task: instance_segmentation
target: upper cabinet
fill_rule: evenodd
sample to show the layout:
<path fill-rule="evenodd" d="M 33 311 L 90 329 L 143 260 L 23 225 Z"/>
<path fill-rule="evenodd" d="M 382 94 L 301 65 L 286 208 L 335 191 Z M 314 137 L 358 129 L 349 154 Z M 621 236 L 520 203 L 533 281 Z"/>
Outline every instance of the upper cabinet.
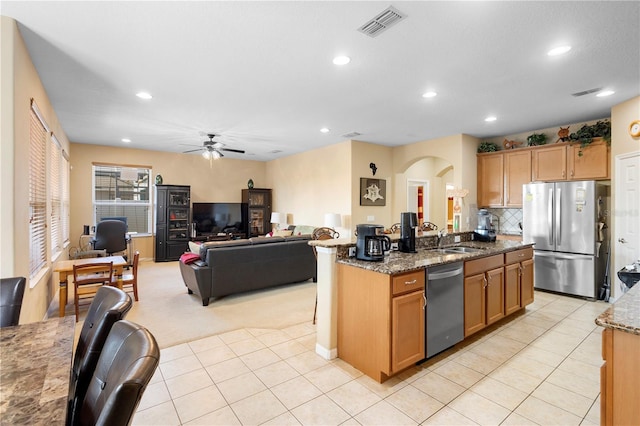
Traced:
<path fill-rule="evenodd" d="M 522 185 L 534 181 L 597 180 L 610 180 L 610 150 L 607 144 L 600 138 L 594 138 L 593 142 L 585 148 L 581 148 L 579 143 L 561 143 L 489 153 L 478 154 L 478 207 L 509 207 L 518 208 L 522 207 Z"/>

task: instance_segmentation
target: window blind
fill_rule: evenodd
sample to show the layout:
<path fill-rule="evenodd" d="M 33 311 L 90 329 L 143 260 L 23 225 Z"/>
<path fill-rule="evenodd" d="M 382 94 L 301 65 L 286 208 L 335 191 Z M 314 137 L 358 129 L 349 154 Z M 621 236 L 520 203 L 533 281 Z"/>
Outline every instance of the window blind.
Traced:
<path fill-rule="evenodd" d="M 62 149 L 62 232 L 63 246 L 70 241 L 70 179 L 69 181 L 70 173 L 70 167 L 69 158 L 66 152 Z"/>
<path fill-rule="evenodd" d="M 32 99 L 30 116 L 29 175 L 29 201 L 30 217 L 29 221 L 30 245 L 30 277 L 34 277 L 46 264 L 46 158 L 46 144 L 48 128 L 34 101 Z"/>
<path fill-rule="evenodd" d="M 62 223 L 62 171 L 63 167 L 62 156 L 62 149 L 55 135 L 51 134 L 50 141 L 49 170 L 50 206 L 50 232 L 51 252 L 52 260 L 62 249 L 63 244 Z"/>

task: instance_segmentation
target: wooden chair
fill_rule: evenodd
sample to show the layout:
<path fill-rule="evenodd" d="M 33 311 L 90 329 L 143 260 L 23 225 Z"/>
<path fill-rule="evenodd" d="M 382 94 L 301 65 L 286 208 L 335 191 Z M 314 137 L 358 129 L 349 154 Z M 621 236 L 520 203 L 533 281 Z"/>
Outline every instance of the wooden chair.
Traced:
<path fill-rule="evenodd" d="M 398 233 L 400 232 L 400 228 L 401 224 L 399 223 L 394 223 L 390 228 L 391 232 L 394 233 Z"/>
<path fill-rule="evenodd" d="M 133 291 L 135 301 L 139 301 L 137 281 L 138 271 L 139 251 L 136 251 L 134 255 L 132 269 L 127 273 L 123 273 L 122 278 L 122 282 L 123 290 L 125 286 L 132 288 L 125 291 Z M 119 277 L 115 276 L 112 279 L 112 285 L 117 286 Z"/>
<path fill-rule="evenodd" d="M 431 231 L 438 230 L 438 226 L 430 222 L 424 222 L 421 226 L 420 224 L 420 229 L 423 231 Z"/>
<path fill-rule="evenodd" d="M 326 240 L 330 239 L 339 238 L 340 234 L 332 228 L 326 227 L 321 227 L 319 228 L 315 228 L 312 234 L 312 240 Z M 316 298 L 314 310 L 313 323 L 314 324 L 316 323 L 317 307 L 317 291 L 316 293 Z M 317 251 L 315 246 L 313 246 L 313 252 L 317 260 Z"/>
<path fill-rule="evenodd" d="M 80 299 L 86 300 L 94 296 L 101 286 L 111 284 L 113 277 L 113 262 L 100 262 L 98 263 L 91 263 L 73 266 L 74 288 L 74 300 L 76 320 L 78 322 Z"/>

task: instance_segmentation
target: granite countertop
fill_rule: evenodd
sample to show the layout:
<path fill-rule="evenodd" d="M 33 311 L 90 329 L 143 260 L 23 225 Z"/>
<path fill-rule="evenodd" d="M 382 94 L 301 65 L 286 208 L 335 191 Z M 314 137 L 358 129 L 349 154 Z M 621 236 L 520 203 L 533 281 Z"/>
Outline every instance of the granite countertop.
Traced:
<path fill-rule="evenodd" d="M 605 311 L 597 317 L 595 321 L 597 325 L 638 335 L 640 335 L 640 285 L 635 285 L 626 293 Z"/>
<path fill-rule="evenodd" d="M 49 425 L 64 425 L 66 420 L 68 392 L 75 334 L 75 315 L 38 322 L 0 328 L 0 381 L 2 390 L 0 400 L 0 417 L 2 424 Z"/>
<path fill-rule="evenodd" d="M 533 244 L 524 244 L 518 241 L 502 240 L 493 242 L 466 241 L 454 244 L 449 244 L 446 246 L 464 245 L 464 246 L 480 248 L 481 252 L 469 253 L 441 254 L 427 247 L 417 249 L 417 253 L 405 253 L 397 251 L 392 251 L 381 261 L 367 261 L 359 260 L 354 257 L 347 257 L 337 258 L 336 262 L 344 264 L 358 267 L 380 273 L 389 274 L 395 274 L 413 271 L 427 267 L 458 261 L 464 261 L 473 259 L 507 252 L 529 247 Z"/>

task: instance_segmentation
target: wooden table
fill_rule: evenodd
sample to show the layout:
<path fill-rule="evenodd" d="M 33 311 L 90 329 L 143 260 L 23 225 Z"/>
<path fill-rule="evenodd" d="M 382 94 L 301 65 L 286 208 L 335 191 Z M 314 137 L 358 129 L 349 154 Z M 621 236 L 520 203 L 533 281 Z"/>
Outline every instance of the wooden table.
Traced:
<path fill-rule="evenodd" d="M 64 318 L 66 306 L 68 299 L 68 277 L 73 275 L 73 266 L 78 265 L 94 263 L 106 263 L 113 262 L 114 274 L 118 278 L 118 287 L 122 289 L 122 282 L 121 278 L 123 273 L 123 269 L 128 264 L 122 256 L 109 256 L 109 257 L 68 260 L 56 262 L 54 266 L 54 272 L 59 272 L 59 316 Z"/>
<path fill-rule="evenodd" d="M 66 420 L 67 407 L 76 323 L 74 314 L 64 318 L 55 318 L 39 322 L 0 328 L 0 352 L 1 356 L 0 383 L 2 390 L 0 398 L 0 418 L 2 424 L 39 425 L 64 425 Z"/>

